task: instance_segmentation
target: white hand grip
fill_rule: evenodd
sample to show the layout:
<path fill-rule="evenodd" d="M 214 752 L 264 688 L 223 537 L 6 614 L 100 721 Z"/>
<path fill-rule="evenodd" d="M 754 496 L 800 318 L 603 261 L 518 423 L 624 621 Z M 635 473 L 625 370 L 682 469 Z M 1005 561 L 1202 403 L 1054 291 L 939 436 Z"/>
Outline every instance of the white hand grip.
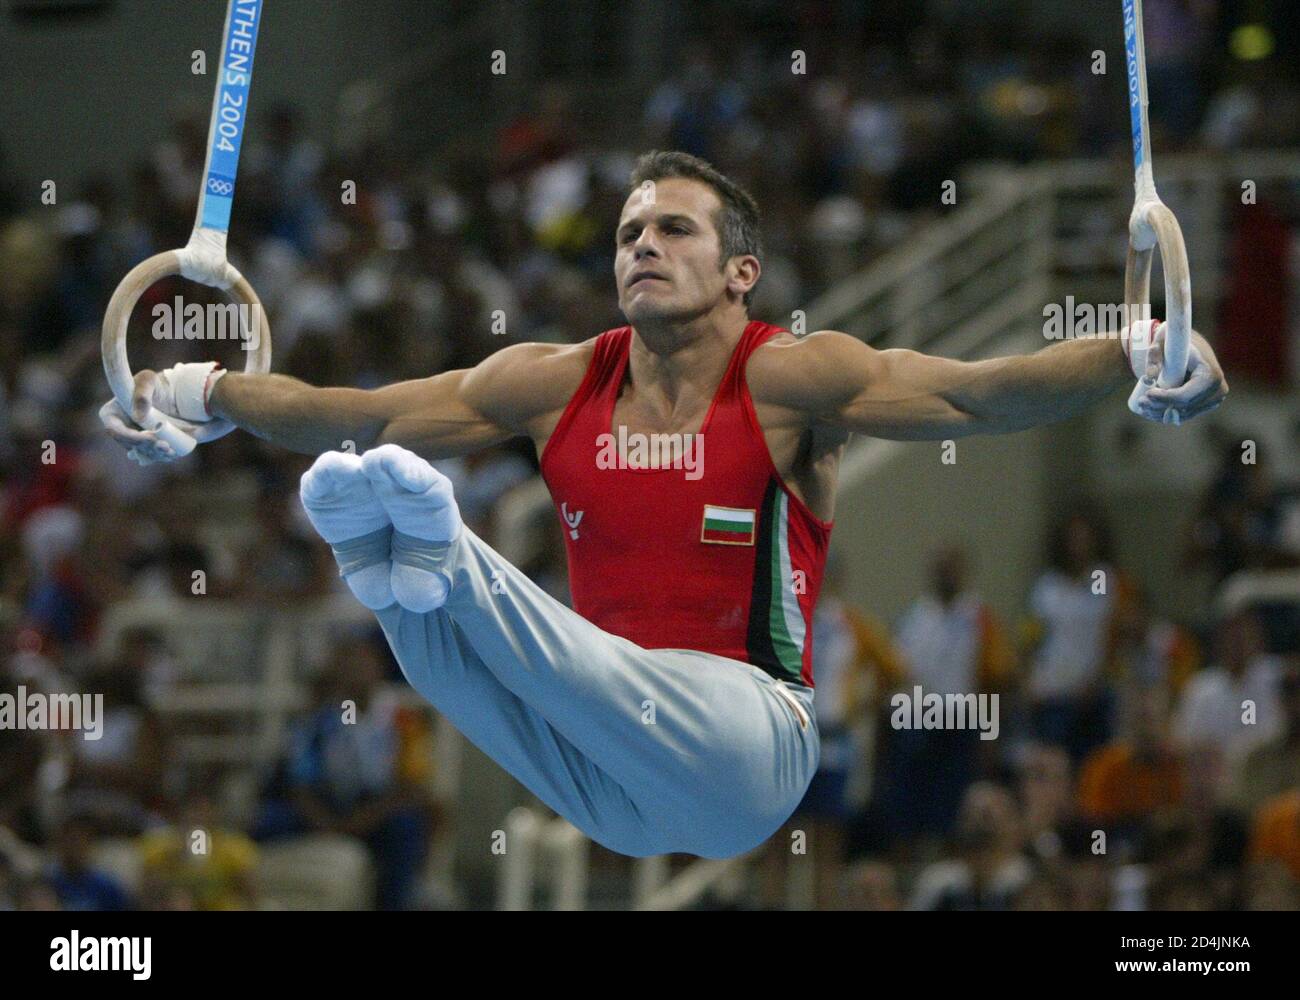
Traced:
<path fill-rule="evenodd" d="M 141 425 L 142 429 L 154 432 L 159 439 L 170 445 L 177 457 L 182 457 L 194 450 L 198 443 L 195 438 L 168 420 L 156 409 L 151 406 Z"/>

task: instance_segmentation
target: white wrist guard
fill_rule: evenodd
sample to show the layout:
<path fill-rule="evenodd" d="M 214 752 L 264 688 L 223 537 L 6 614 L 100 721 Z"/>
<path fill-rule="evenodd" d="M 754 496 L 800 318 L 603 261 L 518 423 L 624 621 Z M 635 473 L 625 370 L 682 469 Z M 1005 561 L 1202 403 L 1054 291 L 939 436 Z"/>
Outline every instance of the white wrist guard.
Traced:
<path fill-rule="evenodd" d="M 213 416 L 208 406 L 208 401 L 217 381 L 227 373 L 216 361 L 195 363 L 179 363 L 159 375 L 160 379 L 166 382 L 171 394 L 171 401 L 174 414 L 185 420 L 197 423 L 209 422 Z"/>
<path fill-rule="evenodd" d="M 1154 347 L 1163 342 L 1162 320 L 1141 320 L 1131 324 L 1121 332 L 1121 343 L 1134 375 L 1139 381 L 1145 377 L 1148 363 L 1148 357 Z"/>

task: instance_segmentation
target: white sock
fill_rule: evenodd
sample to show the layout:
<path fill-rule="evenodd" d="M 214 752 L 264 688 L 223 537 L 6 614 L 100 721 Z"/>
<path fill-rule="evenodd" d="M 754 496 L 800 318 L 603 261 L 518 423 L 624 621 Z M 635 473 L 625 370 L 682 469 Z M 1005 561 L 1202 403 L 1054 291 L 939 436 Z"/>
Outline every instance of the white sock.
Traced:
<path fill-rule="evenodd" d="M 394 597 L 401 606 L 416 613 L 426 613 L 442 606 L 451 590 L 448 576 L 431 568 L 444 544 L 455 539 L 462 528 L 450 481 L 419 456 L 390 443 L 368 451 L 361 458 L 362 466 L 395 529 L 391 584 Z M 429 554 L 423 553 L 424 543 L 429 543 Z"/>
<path fill-rule="evenodd" d="M 322 538 L 334 548 L 346 583 L 360 602 L 369 609 L 377 610 L 391 606 L 395 600 L 391 586 L 391 561 L 388 557 L 388 540 L 383 533 L 391 534 L 391 523 L 362 468 L 359 455 L 340 452 L 328 452 L 321 455 L 300 479 L 300 498 L 309 519 Z"/>
<path fill-rule="evenodd" d="M 459 531 L 460 517 L 450 481 L 426 461 L 413 453 L 396 445 L 388 444 L 370 450 L 361 456 L 361 465 L 395 529 L 411 536 L 436 543 L 451 541 Z"/>

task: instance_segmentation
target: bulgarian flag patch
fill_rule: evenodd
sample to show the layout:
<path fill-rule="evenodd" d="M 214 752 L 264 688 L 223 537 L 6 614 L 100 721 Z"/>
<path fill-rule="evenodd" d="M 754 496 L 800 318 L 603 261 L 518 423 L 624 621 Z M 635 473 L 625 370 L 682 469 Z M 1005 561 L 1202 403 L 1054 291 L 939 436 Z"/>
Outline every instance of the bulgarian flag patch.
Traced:
<path fill-rule="evenodd" d="M 754 546 L 755 542 L 756 520 L 756 509 L 742 509 L 705 505 L 703 515 L 701 541 L 706 543 Z"/>

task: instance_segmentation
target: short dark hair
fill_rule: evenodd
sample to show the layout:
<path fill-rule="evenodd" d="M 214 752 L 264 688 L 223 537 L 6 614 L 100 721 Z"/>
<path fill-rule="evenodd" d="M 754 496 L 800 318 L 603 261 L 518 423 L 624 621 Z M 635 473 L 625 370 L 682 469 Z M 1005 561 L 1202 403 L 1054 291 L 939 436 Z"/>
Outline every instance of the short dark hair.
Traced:
<path fill-rule="evenodd" d="M 733 256 L 754 255 L 762 265 L 763 255 L 760 228 L 760 216 L 757 203 L 747 191 L 701 158 L 679 151 L 656 151 L 642 154 L 637 160 L 629 178 L 630 187 L 635 190 L 648 181 L 657 181 L 670 178 L 685 178 L 699 181 L 711 187 L 722 204 L 712 220 L 720 238 L 720 269 Z M 753 288 L 742 297 L 746 308 L 752 302 Z"/>

